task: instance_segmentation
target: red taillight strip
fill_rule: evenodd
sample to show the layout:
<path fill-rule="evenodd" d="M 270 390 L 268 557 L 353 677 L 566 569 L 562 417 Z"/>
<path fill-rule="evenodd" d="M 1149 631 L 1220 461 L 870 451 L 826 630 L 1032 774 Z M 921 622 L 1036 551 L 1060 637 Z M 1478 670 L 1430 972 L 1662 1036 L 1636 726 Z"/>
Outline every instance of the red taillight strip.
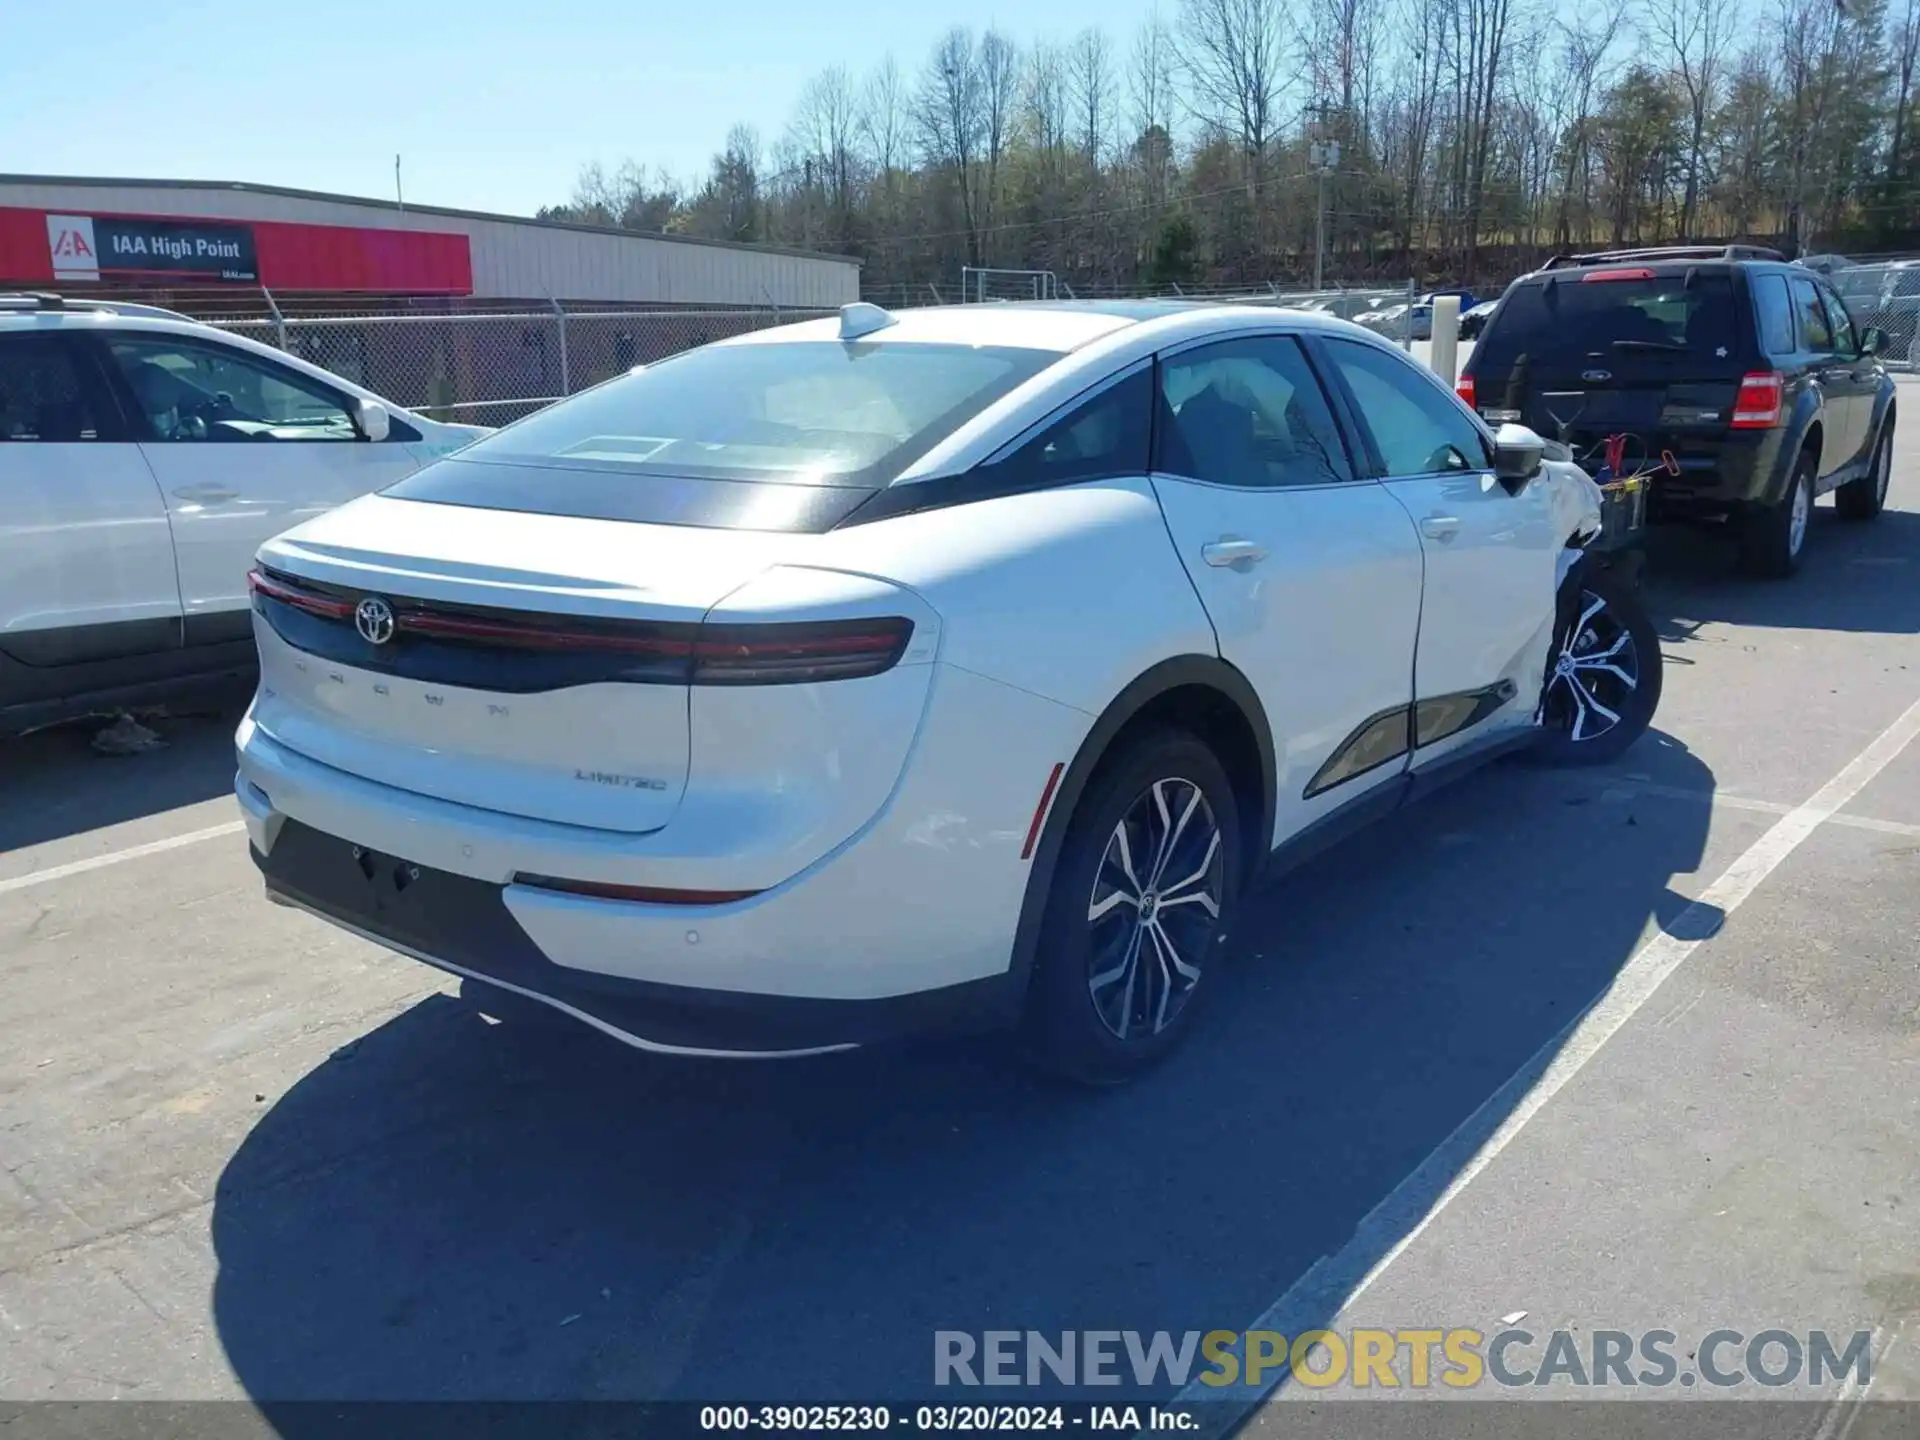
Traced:
<path fill-rule="evenodd" d="M 1653 270 L 1643 267 L 1597 270 L 1584 274 L 1581 278 L 1583 283 L 1621 281 L 1644 281 L 1656 278 Z"/>
<path fill-rule="evenodd" d="M 1056 762 L 1049 775 L 1031 821 L 1020 856 L 1023 861 L 1031 858 L 1044 819 L 1064 770 L 1064 762 Z"/>
<path fill-rule="evenodd" d="M 250 590 L 315 615 L 335 619 L 348 619 L 353 615 L 354 603 L 318 594 L 276 579 L 257 568 L 249 572 L 248 578 Z"/>
<path fill-rule="evenodd" d="M 747 899 L 764 892 L 757 890 L 710 891 L 623 885 L 573 880 L 540 875 L 517 875 L 512 883 L 523 887 L 577 895 L 584 897 L 638 903 L 678 905 L 720 905 Z"/>
<path fill-rule="evenodd" d="M 589 649 L 683 658 L 694 652 L 691 640 L 662 636 L 615 635 L 473 619 L 402 610 L 396 618 L 397 630 L 459 639 L 494 640 L 526 647 L 562 650 Z"/>

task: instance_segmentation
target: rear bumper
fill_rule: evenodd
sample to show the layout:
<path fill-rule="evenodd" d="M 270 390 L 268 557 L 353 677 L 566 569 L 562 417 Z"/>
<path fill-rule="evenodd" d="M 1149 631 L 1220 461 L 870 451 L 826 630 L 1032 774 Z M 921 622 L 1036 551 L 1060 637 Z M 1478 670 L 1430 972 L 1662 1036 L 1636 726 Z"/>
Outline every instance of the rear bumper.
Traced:
<path fill-rule="evenodd" d="M 971 1027 L 1017 1005 L 1011 957 L 1030 867 L 1020 852 L 1038 798 L 1054 764 L 1071 759 L 1091 721 L 1082 713 L 956 668 L 937 666 L 932 696 L 906 770 L 874 818 L 819 859 L 749 898 L 712 905 L 641 903 L 583 896 L 516 883 L 519 875 L 718 891 L 742 889 L 740 861 L 696 826 L 636 835 L 564 826 L 420 795 L 323 765 L 276 741 L 248 717 L 239 728 L 237 794 L 270 894 L 433 965 L 522 990 L 645 1046 L 761 1054 L 860 1043 L 903 1029 Z M 352 855 L 353 847 L 421 871 L 419 884 L 375 886 Z"/>
<path fill-rule="evenodd" d="M 305 910 L 355 934 L 453 974 L 482 981 L 551 1007 L 641 1049 L 685 1056 L 772 1058 L 827 1053 L 913 1033 L 984 1031 L 1007 1024 L 1016 1008 L 1007 974 L 908 996 L 856 1001 L 754 995 L 657 984 L 566 969 L 545 956 L 507 909 L 503 887 L 377 854 L 295 822 L 281 823 L 270 851 L 250 850 L 272 900 Z"/>

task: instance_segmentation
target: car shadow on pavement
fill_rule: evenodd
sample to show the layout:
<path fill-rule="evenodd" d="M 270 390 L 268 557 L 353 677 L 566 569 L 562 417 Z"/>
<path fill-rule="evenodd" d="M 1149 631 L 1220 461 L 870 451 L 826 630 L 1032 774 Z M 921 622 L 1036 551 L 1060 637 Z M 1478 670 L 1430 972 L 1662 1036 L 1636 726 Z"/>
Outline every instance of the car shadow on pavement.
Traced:
<path fill-rule="evenodd" d="M 1847 523 L 1825 502 L 1815 509 L 1799 574 L 1786 581 L 1752 580 L 1739 574 L 1737 551 L 1730 535 L 1707 529 L 1660 529 L 1649 537 L 1647 588 L 1665 641 L 1684 641 L 1702 624 L 1713 622 L 1795 629 L 1920 634 L 1920 513 L 1887 509 L 1872 523 Z"/>
<path fill-rule="evenodd" d="M 63 725 L 0 741 L 0 793 L 8 802 L 0 808 L 0 853 L 194 804 L 233 792 L 235 764 L 232 735 L 247 704 L 247 693 L 235 691 L 187 711 L 141 717 L 141 723 L 165 743 L 136 753 L 108 755 L 95 752 L 92 739 L 109 724 L 104 718 Z"/>
<path fill-rule="evenodd" d="M 1254 899 L 1200 1029 L 1169 1063 L 1127 1088 L 1086 1093 L 1026 1077 L 992 1043 L 945 1041 L 766 1066 L 660 1061 L 589 1034 L 494 1025 L 442 996 L 413 1006 L 305 1076 L 258 1121 L 219 1179 L 212 1216 L 217 1330 L 235 1375 L 285 1435 L 304 1434 L 309 1410 L 273 1402 L 360 1399 L 982 1399 L 932 1387 L 935 1331 L 1244 1328 L 1318 1261 L 1363 1240 L 1362 1271 L 1419 1218 L 1366 1219 L 1442 1143 L 1496 1125 L 1521 1092 L 1506 1084 L 1608 986 L 1648 933 L 1687 909 L 1670 882 L 1701 867 L 1710 807 L 1644 798 L 1614 781 L 1630 768 L 1664 784 L 1710 793 L 1714 777 L 1676 741 L 1654 733 L 1620 767 L 1576 773 L 1504 764 L 1337 848 Z"/>

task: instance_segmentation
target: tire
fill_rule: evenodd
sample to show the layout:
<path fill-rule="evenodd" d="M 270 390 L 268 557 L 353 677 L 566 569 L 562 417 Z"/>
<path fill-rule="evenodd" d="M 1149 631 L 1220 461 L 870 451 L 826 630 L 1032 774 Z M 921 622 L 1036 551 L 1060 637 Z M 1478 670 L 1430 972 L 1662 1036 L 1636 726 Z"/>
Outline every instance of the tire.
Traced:
<path fill-rule="evenodd" d="M 1561 766 L 1603 764 L 1618 758 L 1647 731 L 1657 710 L 1662 688 L 1663 662 L 1657 632 L 1638 596 L 1616 575 L 1597 568 L 1582 566 L 1572 603 L 1565 608 L 1551 647 L 1540 709 L 1544 730 L 1537 754 L 1548 763 Z"/>
<path fill-rule="evenodd" d="M 1069 824 L 1048 894 L 1021 1031 L 1022 1048 L 1029 1062 L 1055 1075 L 1090 1085 L 1118 1085 L 1166 1057 L 1193 1028 L 1206 974 L 1218 966 L 1244 872 L 1243 840 L 1231 781 L 1211 749 L 1185 731 L 1158 729 L 1141 734 L 1103 762 L 1084 791 Z"/>
<path fill-rule="evenodd" d="M 1797 571 L 1803 557 L 1813 511 L 1816 461 L 1811 450 L 1803 450 L 1796 463 L 1787 488 L 1779 503 L 1750 511 L 1744 518 L 1740 533 L 1742 568 L 1758 578 L 1786 579 Z"/>
<path fill-rule="evenodd" d="M 1876 518 L 1883 510 L 1890 479 L 1893 418 L 1890 414 L 1882 426 L 1867 472 L 1859 478 L 1836 489 L 1836 508 L 1841 517 L 1851 521 L 1867 521 Z"/>

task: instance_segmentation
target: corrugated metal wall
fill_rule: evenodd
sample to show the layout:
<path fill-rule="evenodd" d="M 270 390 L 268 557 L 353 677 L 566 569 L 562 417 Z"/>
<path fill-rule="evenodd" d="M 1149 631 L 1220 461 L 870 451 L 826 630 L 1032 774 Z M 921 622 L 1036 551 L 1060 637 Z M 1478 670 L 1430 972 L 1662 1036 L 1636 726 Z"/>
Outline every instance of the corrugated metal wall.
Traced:
<path fill-rule="evenodd" d="M 392 205 L 255 189 L 128 182 L 94 183 L 0 178 L 0 205 L 71 213 L 183 216 L 454 232 L 470 236 L 476 297 L 831 308 L 859 299 L 858 262 L 830 257 L 643 236 L 429 209 L 398 210 Z"/>

